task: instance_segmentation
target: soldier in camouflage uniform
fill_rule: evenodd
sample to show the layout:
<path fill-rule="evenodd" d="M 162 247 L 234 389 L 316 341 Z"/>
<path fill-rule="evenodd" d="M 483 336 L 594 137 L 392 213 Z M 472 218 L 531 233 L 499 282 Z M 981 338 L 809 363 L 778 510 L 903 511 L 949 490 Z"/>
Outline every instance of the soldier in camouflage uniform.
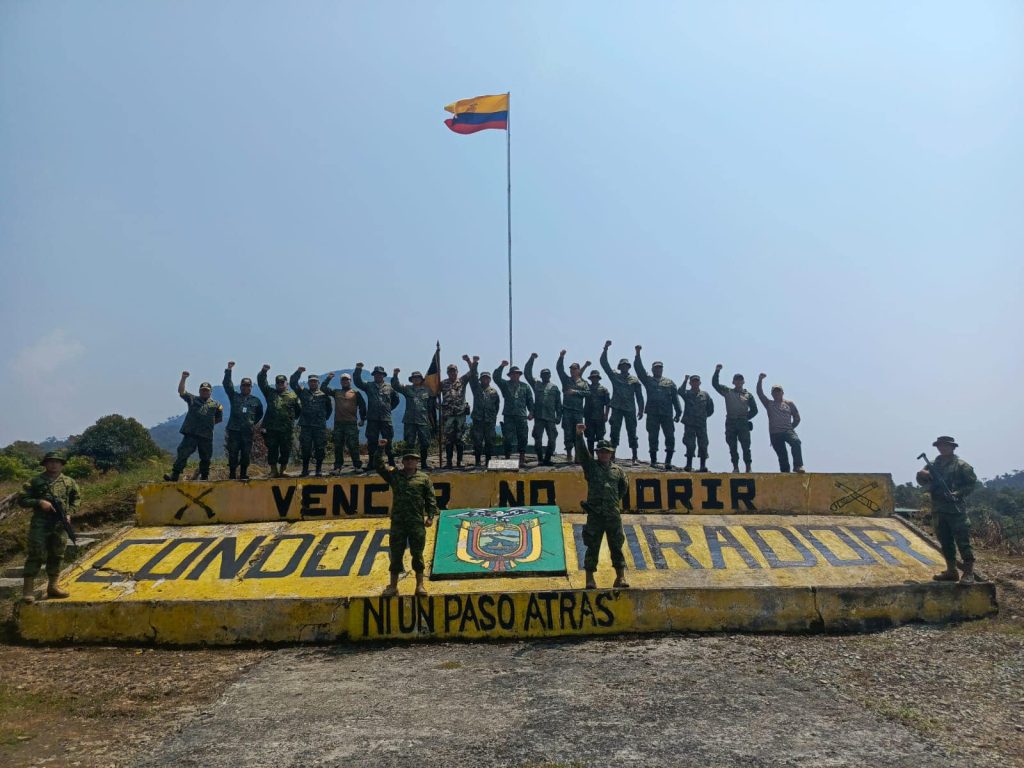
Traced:
<path fill-rule="evenodd" d="M 257 377 L 257 384 L 267 403 L 266 414 L 263 421 L 263 431 L 267 448 L 267 460 L 273 478 L 283 477 L 291 452 L 294 440 L 294 425 L 301 413 L 301 404 L 296 394 L 288 389 L 286 376 L 280 374 L 276 376 L 274 388 L 269 387 L 267 373 L 272 366 L 264 364 Z"/>
<path fill-rule="evenodd" d="M 322 476 L 322 466 L 326 451 L 327 437 L 327 428 L 326 423 L 332 413 L 332 398 L 320 388 L 319 376 L 314 374 L 307 377 L 307 388 L 302 388 L 299 380 L 301 375 L 306 369 L 300 366 L 292 375 L 289 380 L 290 387 L 298 397 L 303 408 L 299 418 L 299 444 L 302 463 L 301 476 L 305 477 L 310 474 L 310 461 L 312 457 L 315 461 L 315 476 Z M 333 377 L 333 371 L 326 375 L 324 385 L 328 384 Z"/>
<path fill-rule="evenodd" d="M 48 579 L 47 594 L 48 598 L 65 598 L 70 595 L 57 585 L 68 539 L 54 502 L 62 504 L 69 521 L 77 514 L 80 501 L 80 491 L 74 480 L 61 473 L 66 460 L 62 452 L 50 451 L 40 461 L 45 471 L 25 483 L 16 503 L 21 507 L 33 510 L 29 526 L 26 560 L 23 571 L 23 600 L 27 603 L 34 602 L 34 581 L 44 562 Z"/>
<path fill-rule="evenodd" d="M 638 377 L 646 389 L 647 399 L 645 412 L 652 469 L 657 467 L 657 456 L 660 430 L 664 433 L 666 449 L 665 470 L 671 470 L 674 450 L 674 423 L 680 420 L 682 411 L 676 386 L 672 380 L 662 376 L 663 362 L 657 361 L 653 362 L 650 376 L 644 367 L 640 355 L 642 347 L 636 344 L 634 364 Z"/>
<path fill-rule="evenodd" d="M 939 450 L 939 455 L 932 464 L 931 471 L 924 469 L 918 472 L 917 479 L 931 494 L 933 528 L 939 541 L 946 564 L 946 570 L 932 578 L 937 581 L 958 581 L 969 583 L 975 582 L 974 569 L 975 558 L 970 540 L 970 521 L 962 500 L 977 487 L 977 476 L 972 466 L 954 454 L 958 445 L 951 436 L 941 436 L 932 444 Z M 963 575 L 959 576 L 957 569 L 957 548 L 963 563 Z"/>
<path fill-rule="evenodd" d="M 534 401 L 532 388 L 525 382 L 521 381 L 522 371 L 516 366 L 510 367 L 508 380 L 503 379 L 503 370 L 509 363 L 505 359 L 494 371 L 493 378 L 501 391 L 504 400 L 503 411 L 503 433 L 505 459 L 509 458 L 513 449 L 519 452 L 520 464 L 525 464 L 525 451 L 528 440 L 528 421 L 534 419 Z"/>
<path fill-rule="evenodd" d="M 387 440 L 386 447 L 389 465 L 395 466 L 392 442 L 394 437 L 392 418 L 392 410 L 399 405 L 399 396 L 386 381 L 386 370 L 381 366 L 375 366 L 372 372 L 372 382 L 364 382 L 362 377 L 363 363 L 358 362 L 355 369 L 354 379 L 356 386 L 366 394 L 367 402 L 366 436 L 369 455 L 369 472 L 376 466 L 376 455 L 380 439 Z"/>
<path fill-rule="evenodd" d="M 198 450 L 199 456 L 199 476 L 202 481 L 208 479 L 213 447 L 214 426 L 223 420 L 223 406 L 211 398 L 212 386 L 209 382 L 201 382 L 198 397 L 185 391 L 185 383 L 190 374 L 184 370 L 178 385 L 178 395 L 188 404 L 188 410 L 180 432 L 183 436 L 178 448 L 176 459 L 170 473 L 163 476 L 166 481 L 177 481 L 192 453 Z"/>
<path fill-rule="evenodd" d="M 737 442 L 742 449 L 746 472 L 751 472 L 752 464 L 750 441 L 752 426 L 751 420 L 757 415 L 758 409 L 754 396 L 743 387 L 744 377 L 738 373 L 733 376 L 733 388 L 729 389 L 720 383 L 719 378 L 723 365 L 717 364 L 712 380 L 713 388 L 724 397 L 726 404 L 725 436 L 729 448 L 733 472 L 738 472 L 739 453 L 737 447 Z"/>
<path fill-rule="evenodd" d="M 595 460 L 584 442 L 585 425 L 577 425 L 575 432 L 577 455 L 582 466 L 588 489 L 587 500 L 581 504 L 588 515 L 582 534 L 583 541 L 586 547 L 584 562 L 587 589 L 596 589 L 595 577 L 602 538 L 607 536 L 612 563 L 617 574 L 612 588 L 629 588 L 624 576 L 625 562 L 623 551 L 625 540 L 622 522 L 622 502 L 629 490 L 624 471 L 612 461 L 614 451 L 609 441 L 602 440 L 597 443 L 597 459 Z"/>
<path fill-rule="evenodd" d="M 344 465 L 344 451 L 348 450 L 354 468 L 359 471 L 362 467 L 359 446 L 359 429 L 365 422 L 367 414 L 366 403 L 362 393 L 353 389 L 351 376 L 343 372 L 340 376 L 340 389 L 333 389 L 326 385 L 322 386 L 323 391 L 334 400 L 334 420 L 333 435 L 335 454 L 333 470 L 336 474 Z"/>
<path fill-rule="evenodd" d="M 429 469 L 428 458 L 429 447 L 436 422 L 436 399 L 434 393 L 424 383 L 424 377 L 420 371 L 414 371 L 409 378 L 411 385 L 403 386 L 398 379 L 399 369 L 395 367 L 391 382 L 392 388 L 406 398 L 406 409 L 403 417 L 404 437 L 407 446 L 411 447 L 417 443 L 419 447 L 419 456 L 424 470 Z"/>
<path fill-rule="evenodd" d="M 227 396 L 231 409 L 226 431 L 229 472 L 229 479 L 235 479 L 237 469 L 240 480 L 247 480 L 252 448 L 254 430 L 262 418 L 264 411 L 262 402 L 252 394 L 252 380 L 246 376 L 240 383 L 240 392 L 235 391 L 232 380 L 233 361 L 228 361 L 222 384 Z"/>
<path fill-rule="evenodd" d="M 637 422 L 643 415 L 645 405 L 642 385 L 638 378 L 630 374 L 631 364 L 626 358 L 619 359 L 617 372 L 611 369 L 608 359 L 607 351 L 612 343 L 609 339 L 605 344 L 600 359 L 601 365 L 612 384 L 612 391 L 610 423 L 610 435 L 613 448 L 618 448 L 621 427 L 625 421 L 628 442 L 632 455 L 632 466 L 638 463 L 638 451 Z"/>
<path fill-rule="evenodd" d="M 708 392 L 700 389 L 701 380 L 699 375 L 685 375 L 679 391 L 684 407 L 682 422 L 684 427 L 683 442 L 686 452 L 686 460 L 685 471 L 689 472 L 693 470 L 692 463 L 695 452 L 700 458 L 699 472 L 707 472 L 708 447 L 709 443 L 707 427 L 707 419 L 714 413 L 714 403 Z"/>
<path fill-rule="evenodd" d="M 426 527 L 430 526 L 439 512 L 434 489 L 428 475 L 418 470 L 419 456 L 413 452 L 402 455 L 402 470 L 390 469 L 385 465 L 380 451 L 387 448 L 386 440 L 380 439 L 378 446 L 375 468 L 378 473 L 391 488 L 392 496 L 389 539 L 390 553 L 390 583 L 383 593 L 386 598 L 397 595 L 399 577 L 403 570 L 403 561 L 406 548 L 410 550 L 416 581 L 415 595 L 427 595 L 424 585 L 425 564 L 423 557 L 426 539 Z"/>
<path fill-rule="evenodd" d="M 482 454 L 490 461 L 494 448 L 497 418 L 500 408 L 500 399 L 497 391 L 491 384 L 491 374 L 486 371 L 478 375 L 479 356 L 473 356 L 470 366 L 470 385 L 473 392 L 473 405 L 471 414 L 472 424 L 471 433 L 473 444 L 475 466 L 480 467 Z"/>
<path fill-rule="evenodd" d="M 562 401 L 560 389 L 551 382 L 551 370 L 546 368 L 540 371 L 540 383 L 533 377 L 533 366 L 538 353 L 532 353 L 525 367 L 525 379 L 533 391 L 535 404 L 534 409 L 535 421 L 532 433 L 534 440 L 536 454 L 541 465 L 551 466 L 557 438 L 557 425 L 562 417 Z M 546 433 L 548 441 L 547 448 L 543 447 L 543 438 Z"/>
<path fill-rule="evenodd" d="M 584 422 L 588 449 L 593 452 L 596 440 L 604 441 L 609 413 L 611 397 L 608 389 L 600 383 L 600 373 L 595 370 L 589 374 L 590 384 L 584 407 Z"/>
<path fill-rule="evenodd" d="M 466 386 L 471 376 L 469 372 L 459 377 L 457 365 L 451 364 L 446 368 L 447 377 L 440 385 L 442 428 L 445 441 L 446 460 L 445 464 L 446 468 L 452 468 L 453 454 L 456 454 L 456 465 L 462 468 L 465 445 L 466 417 L 469 410 L 466 395 Z M 469 356 L 464 354 L 462 359 L 471 364 Z"/>
<path fill-rule="evenodd" d="M 571 462 L 574 443 L 576 425 L 584 423 L 584 410 L 585 400 L 590 387 L 582 377 L 583 372 L 590 366 L 590 361 L 586 361 L 582 368 L 576 361 L 570 365 L 569 375 L 565 373 L 564 360 L 567 351 L 562 349 L 556 364 L 556 368 L 563 390 L 562 426 L 564 447 L 566 452 L 567 461 Z"/>

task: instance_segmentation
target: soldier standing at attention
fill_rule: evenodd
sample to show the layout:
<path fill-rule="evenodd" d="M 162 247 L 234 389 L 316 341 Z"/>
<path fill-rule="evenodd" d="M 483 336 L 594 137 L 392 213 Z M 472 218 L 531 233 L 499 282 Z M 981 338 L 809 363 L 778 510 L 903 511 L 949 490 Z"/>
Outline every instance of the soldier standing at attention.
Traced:
<path fill-rule="evenodd" d="M 366 434 L 369 456 L 369 472 L 376 466 L 375 458 L 381 437 L 386 441 L 388 461 L 391 466 L 395 465 L 392 443 L 394 436 L 392 417 L 392 411 L 399 403 L 398 395 L 386 381 L 386 370 L 381 366 L 375 366 L 372 372 L 372 382 L 364 382 L 362 377 L 363 363 L 358 361 L 355 368 L 354 381 L 357 387 L 366 394 L 367 404 Z"/>
<path fill-rule="evenodd" d="M 772 385 L 771 390 L 772 399 L 766 398 L 763 388 L 763 381 L 766 377 L 766 373 L 760 373 L 756 387 L 757 395 L 765 409 L 768 418 L 770 442 L 778 457 L 781 472 L 786 473 L 790 471 L 790 467 L 787 444 L 791 447 L 793 456 L 793 472 L 804 473 L 801 442 L 795 431 L 800 422 L 800 415 L 794 402 L 784 399 L 784 389 L 779 385 Z"/>
<path fill-rule="evenodd" d="M 701 379 L 699 375 L 686 375 L 679 391 L 684 407 L 682 421 L 684 428 L 683 442 L 686 452 L 686 460 L 685 471 L 692 471 L 692 461 L 696 451 L 700 459 L 699 472 L 707 472 L 708 447 L 709 443 L 707 427 L 707 419 L 714 413 L 714 402 L 708 393 L 700 389 Z"/>
<path fill-rule="evenodd" d="M 228 361 L 222 384 L 227 396 L 231 409 L 226 431 L 229 472 L 229 479 L 235 479 L 237 467 L 240 480 L 248 480 L 248 467 L 250 463 L 254 428 L 263 417 L 264 409 L 260 400 L 252 394 L 252 380 L 246 376 L 240 383 L 240 393 L 236 393 L 232 380 L 233 361 Z"/>
<path fill-rule="evenodd" d="M 418 443 L 423 470 L 429 469 L 428 454 L 433 427 L 436 422 L 436 399 L 433 393 L 424 383 L 424 377 L 420 371 L 414 371 L 409 378 L 411 385 L 403 387 L 398 378 L 400 368 L 394 368 L 391 384 L 393 389 L 406 398 L 406 407 L 403 419 L 405 443 L 410 447 Z"/>
<path fill-rule="evenodd" d="M 425 564 L 423 558 L 426 539 L 426 527 L 432 526 L 433 518 L 439 513 L 434 489 L 428 475 L 418 469 L 419 457 L 416 453 L 405 453 L 402 457 L 402 470 L 390 469 L 384 463 L 381 451 L 387 449 L 387 441 L 381 439 L 378 444 L 375 469 L 392 490 L 392 506 L 390 516 L 390 583 L 382 594 L 388 598 L 398 594 L 398 579 L 403 570 L 403 561 L 406 548 L 410 550 L 416 581 L 415 595 L 427 595 L 424 585 Z"/>
<path fill-rule="evenodd" d="M 567 460 L 572 463 L 572 453 L 574 445 L 576 425 L 584 424 L 584 411 L 585 399 L 589 389 L 587 382 L 582 378 L 582 374 L 590 364 L 588 360 L 582 368 L 577 362 L 570 364 L 569 376 L 565 374 L 564 361 L 566 350 L 562 349 L 555 366 L 563 388 L 562 431 Z"/>
<path fill-rule="evenodd" d="M 632 455 L 632 466 L 638 463 L 638 449 L 637 422 L 643 415 L 645 406 L 642 385 L 638 378 L 630 374 L 631 366 L 627 358 L 621 358 L 618 364 L 618 371 L 613 371 L 609 364 L 607 352 L 612 343 L 609 339 L 605 344 L 600 358 L 601 364 L 612 385 L 610 426 L 611 443 L 614 449 L 618 447 L 621 427 L 625 421 L 628 442 Z"/>
<path fill-rule="evenodd" d="M 645 387 L 647 395 L 647 402 L 645 411 L 651 462 L 651 468 L 657 468 L 657 456 L 660 431 L 664 433 L 666 450 L 665 470 L 673 469 L 671 462 L 674 451 L 674 423 L 680 420 L 682 411 L 676 386 L 672 380 L 662 376 L 664 364 L 658 360 L 653 363 L 651 375 L 648 375 L 640 357 L 641 345 L 636 345 L 634 364 L 638 377 Z"/>
<path fill-rule="evenodd" d="M 588 449 L 593 453 L 595 441 L 599 440 L 604 441 L 611 399 L 609 391 L 600 382 L 600 373 L 595 370 L 589 374 L 590 384 L 584 407 L 585 427 Z"/>
<path fill-rule="evenodd" d="M 518 450 L 521 464 L 525 464 L 525 451 L 528 439 L 528 430 L 527 421 L 534 419 L 534 405 L 533 392 L 527 383 L 521 381 L 522 373 L 518 366 L 512 366 L 509 370 L 509 380 L 503 379 L 503 371 L 509 362 L 505 359 L 494 372 L 493 378 L 501 391 L 504 400 L 503 411 L 503 433 L 505 459 L 509 458 L 513 450 Z"/>
<path fill-rule="evenodd" d="M 534 408 L 535 420 L 532 434 L 534 439 L 535 449 L 539 464 L 551 467 L 557 439 L 557 426 L 562 417 L 562 399 L 560 389 L 551 382 L 551 370 L 546 368 L 540 371 L 540 383 L 533 377 L 533 366 L 538 354 L 533 352 L 525 366 L 525 379 L 533 391 L 535 404 Z M 543 438 L 547 434 L 547 449 L 544 448 Z"/>
<path fill-rule="evenodd" d="M 496 422 L 500 407 L 500 400 L 497 390 L 491 386 L 491 374 L 486 371 L 478 375 L 479 356 L 473 356 L 470 366 L 470 384 L 474 396 L 471 416 L 472 422 L 471 432 L 473 443 L 475 466 L 481 466 L 481 454 L 485 455 L 488 463 L 493 453 L 496 431 Z"/>
<path fill-rule="evenodd" d="M 326 451 L 327 435 L 326 423 L 332 412 L 332 400 L 320 387 L 319 376 L 314 374 L 307 377 L 307 388 L 302 388 L 299 381 L 300 376 L 306 369 L 300 366 L 289 379 L 289 385 L 301 402 L 302 410 L 299 420 L 300 429 L 299 442 L 302 464 L 301 476 L 305 477 L 309 475 L 310 459 L 315 459 L 315 473 L 318 477 L 322 475 L 322 466 Z M 325 386 L 333 378 L 333 372 L 329 372 L 324 380 Z"/>
<path fill-rule="evenodd" d="M 739 454 L 737 448 L 737 441 L 742 449 L 746 472 L 751 472 L 751 463 L 750 435 L 752 428 L 751 419 L 758 413 L 755 398 L 743 387 L 744 377 L 738 373 L 733 376 L 733 388 L 729 389 L 720 384 L 719 377 L 723 364 L 718 364 L 713 375 L 712 384 L 715 390 L 724 397 L 726 404 L 725 436 L 729 448 L 733 472 L 738 472 Z"/>
<path fill-rule="evenodd" d="M 267 458 L 272 478 L 279 478 L 284 476 L 294 441 L 294 425 L 301 413 L 301 404 L 296 394 L 288 389 L 286 376 L 280 374 L 276 376 L 274 388 L 269 387 L 267 373 L 272 366 L 264 364 L 257 377 L 257 384 L 267 403 L 267 411 L 263 422 L 263 426 L 268 452 Z"/>
<path fill-rule="evenodd" d="M 588 516 L 581 536 L 586 548 L 584 562 L 586 577 L 586 589 L 596 589 L 594 574 L 597 568 L 601 541 L 606 535 L 616 578 L 612 588 L 629 588 L 624 576 L 625 562 L 623 551 L 625 539 L 622 523 L 622 501 L 627 493 L 628 487 L 624 471 L 612 461 L 613 449 L 609 442 L 602 440 L 597 443 L 597 460 L 593 458 L 584 441 L 585 424 L 576 426 L 575 437 L 577 451 L 587 484 L 588 491 L 587 500 L 581 504 Z"/>
<path fill-rule="evenodd" d="M 210 464 L 212 458 L 214 427 L 223 420 L 223 406 L 211 398 L 212 386 L 207 382 L 201 382 L 198 397 L 185 391 L 185 383 L 190 374 L 183 370 L 178 387 L 178 395 L 188 404 L 188 411 L 180 431 L 183 437 L 177 450 L 177 456 L 170 473 L 163 476 L 166 481 L 177 481 L 192 453 L 198 450 L 199 456 L 199 476 L 201 480 L 208 480 Z"/>
<path fill-rule="evenodd" d="M 470 377 L 469 371 L 460 378 L 456 364 L 449 364 L 446 369 L 447 377 L 440 385 L 442 424 L 442 431 L 445 441 L 446 460 L 445 468 L 452 469 L 453 452 L 456 456 L 456 466 L 462 468 L 465 445 L 466 416 L 468 408 L 465 389 Z M 470 358 L 464 355 L 463 359 L 468 363 Z"/>
<path fill-rule="evenodd" d="M 953 437 L 940 435 L 932 445 L 938 449 L 939 455 L 932 464 L 932 472 L 924 468 L 917 473 L 917 482 L 930 492 L 932 503 L 932 518 L 934 531 L 939 541 L 947 569 L 932 578 L 937 581 L 958 581 L 969 583 L 975 582 L 974 569 L 975 559 L 970 540 L 970 521 L 962 500 L 977 487 L 977 477 L 972 466 L 955 454 L 955 450 L 958 446 Z M 963 564 L 963 575 L 958 576 L 956 555 L 958 548 Z"/>
<path fill-rule="evenodd" d="M 60 570 L 68 539 L 55 503 L 62 504 L 69 521 L 77 514 L 80 500 L 80 491 L 74 480 L 61 473 L 66 460 L 62 453 L 50 450 L 41 461 L 44 471 L 25 484 L 18 498 L 18 506 L 33 510 L 29 526 L 26 560 L 23 571 L 23 600 L 27 603 L 34 602 L 34 581 L 45 560 L 48 581 L 47 594 L 49 598 L 66 598 L 70 594 L 58 587 Z"/>
<path fill-rule="evenodd" d="M 333 389 L 325 384 L 322 388 L 325 393 L 334 400 L 334 420 L 333 435 L 335 454 L 333 470 L 336 474 L 344 465 L 344 453 L 347 448 L 354 468 L 359 471 L 362 467 L 359 449 L 359 429 L 365 422 L 367 411 L 366 403 L 362 394 L 351 387 L 351 375 L 343 372 L 340 376 L 340 389 Z"/>

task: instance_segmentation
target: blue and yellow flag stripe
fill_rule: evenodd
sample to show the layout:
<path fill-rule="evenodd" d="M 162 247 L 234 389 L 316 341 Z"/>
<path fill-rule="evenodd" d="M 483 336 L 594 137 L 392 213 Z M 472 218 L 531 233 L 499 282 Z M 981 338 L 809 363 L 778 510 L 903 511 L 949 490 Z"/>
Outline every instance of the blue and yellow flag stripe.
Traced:
<path fill-rule="evenodd" d="M 445 110 L 451 113 L 455 116 L 444 121 L 447 127 L 454 132 L 462 134 L 469 134 L 488 129 L 508 130 L 509 93 L 499 95 L 486 95 L 457 101 L 445 106 Z"/>

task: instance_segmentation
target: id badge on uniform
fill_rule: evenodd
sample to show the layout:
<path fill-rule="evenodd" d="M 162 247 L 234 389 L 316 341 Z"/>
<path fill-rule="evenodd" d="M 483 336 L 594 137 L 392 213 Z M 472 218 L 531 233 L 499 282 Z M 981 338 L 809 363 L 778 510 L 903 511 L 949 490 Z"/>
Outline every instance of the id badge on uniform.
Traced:
<path fill-rule="evenodd" d="M 247 406 L 243 406 L 242 411 L 243 415 L 244 414 L 248 412 L 248 408 Z"/>

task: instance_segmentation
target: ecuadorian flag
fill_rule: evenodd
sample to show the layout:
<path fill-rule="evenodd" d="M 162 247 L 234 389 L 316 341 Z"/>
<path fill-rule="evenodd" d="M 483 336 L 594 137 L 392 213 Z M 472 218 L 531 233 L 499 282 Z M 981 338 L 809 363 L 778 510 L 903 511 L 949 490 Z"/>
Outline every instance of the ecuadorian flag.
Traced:
<path fill-rule="evenodd" d="M 488 129 L 508 130 L 509 94 L 480 96 L 455 102 L 443 108 L 455 116 L 444 121 L 449 129 L 460 134 L 469 134 Z"/>

